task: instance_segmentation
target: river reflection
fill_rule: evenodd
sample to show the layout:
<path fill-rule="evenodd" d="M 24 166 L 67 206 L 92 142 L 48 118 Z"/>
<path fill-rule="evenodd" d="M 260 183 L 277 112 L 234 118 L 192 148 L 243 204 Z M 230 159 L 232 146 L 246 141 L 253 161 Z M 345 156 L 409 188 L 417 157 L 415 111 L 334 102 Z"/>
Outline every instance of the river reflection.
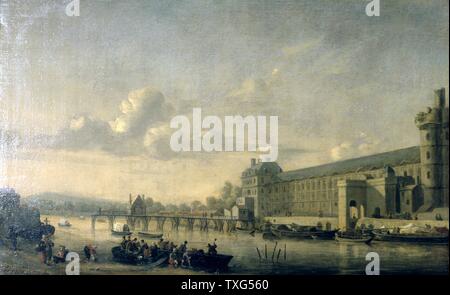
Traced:
<path fill-rule="evenodd" d="M 229 269 L 229 273 L 260 274 L 364 274 L 367 262 L 365 258 L 367 253 L 374 252 L 379 253 L 381 264 L 381 274 L 448 274 L 448 264 L 449 260 L 448 247 L 444 245 L 414 245 L 398 243 L 375 242 L 371 245 L 362 244 L 340 243 L 333 241 L 326 241 L 304 240 L 299 241 L 289 240 L 270 241 L 262 239 L 261 235 L 252 236 L 241 233 L 221 233 L 211 230 L 207 232 L 201 232 L 197 230 L 190 232 L 181 227 L 179 231 L 171 231 L 170 224 L 166 224 L 164 231 L 164 237 L 180 245 L 186 239 L 189 243 L 189 248 L 205 249 L 207 244 L 217 238 L 218 252 L 234 256 Z M 80 253 L 84 245 L 91 242 L 98 246 L 98 252 L 101 263 L 117 264 L 112 261 L 111 247 L 120 243 L 121 237 L 112 235 L 107 223 L 96 223 L 96 230 L 92 231 L 90 217 L 83 220 L 75 217 L 70 219 L 73 227 L 67 228 L 56 226 L 55 245 L 65 245 L 70 249 Z M 57 225 L 59 217 L 55 216 L 42 216 L 48 218 L 51 224 Z M 133 266 L 125 266 L 131 271 L 137 269 Z M 155 229 L 156 225 L 151 222 L 150 229 Z M 158 268 L 151 272 L 158 275 Z M 258 256 L 257 247 L 262 257 Z M 153 241 L 145 239 L 148 243 Z M 265 255 L 267 247 L 267 260 Z"/>

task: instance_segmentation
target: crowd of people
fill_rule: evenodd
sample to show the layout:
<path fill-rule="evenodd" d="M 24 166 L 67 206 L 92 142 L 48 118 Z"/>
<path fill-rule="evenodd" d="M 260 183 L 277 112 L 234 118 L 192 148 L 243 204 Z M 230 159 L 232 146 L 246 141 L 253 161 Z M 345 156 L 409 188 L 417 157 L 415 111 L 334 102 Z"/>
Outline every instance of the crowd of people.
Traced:
<path fill-rule="evenodd" d="M 55 246 L 52 240 L 52 235 L 43 235 L 36 248 L 36 251 L 39 253 L 40 259 L 43 264 L 50 265 L 58 263 L 66 262 L 66 257 L 69 252 L 65 245 L 60 245 L 54 256 L 54 248 Z M 96 253 L 97 246 L 91 244 L 87 244 L 83 249 L 85 257 L 87 261 L 97 261 L 97 251 Z"/>
<path fill-rule="evenodd" d="M 169 265 L 176 267 L 180 266 L 189 267 L 190 265 L 190 252 L 196 252 L 188 250 L 188 241 L 185 241 L 179 245 L 174 244 L 174 242 L 161 238 L 160 240 L 149 245 L 143 240 L 139 240 L 136 238 L 132 239 L 131 235 L 123 236 L 120 246 L 127 254 L 136 255 L 140 255 L 146 259 L 152 258 L 157 259 L 162 251 L 169 253 Z M 217 250 L 216 238 L 212 244 L 208 243 L 207 255 L 217 255 Z M 198 251 L 204 253 L 202 249 Z"/>

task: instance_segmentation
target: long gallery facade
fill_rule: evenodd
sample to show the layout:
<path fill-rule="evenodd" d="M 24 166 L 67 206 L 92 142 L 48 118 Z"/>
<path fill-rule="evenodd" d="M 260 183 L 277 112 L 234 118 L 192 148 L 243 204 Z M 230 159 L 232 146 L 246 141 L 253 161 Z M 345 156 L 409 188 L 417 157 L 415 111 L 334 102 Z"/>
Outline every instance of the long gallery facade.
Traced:
<path fill-rule="evenodd" d="M 448 109 L 446 105 L 445 88 L 435 91 L 435 105 L 416 115 L 415 121 L 420 137 L 420 146 L 417 146 L 308 168 L 284 172 L 276 162 L 258 162 L 254 159 L 250 160 L 252 165 L 241 174 L 243 194 L 237 205 L 248 210 L 253 217 L 278 216 L 330 216 L 339 217 L 339 224 L 347 224 L 349 218 L 394 216 L 405 212 L 412 215 L 442 207 L 448 207 L 448 126 Z"/>

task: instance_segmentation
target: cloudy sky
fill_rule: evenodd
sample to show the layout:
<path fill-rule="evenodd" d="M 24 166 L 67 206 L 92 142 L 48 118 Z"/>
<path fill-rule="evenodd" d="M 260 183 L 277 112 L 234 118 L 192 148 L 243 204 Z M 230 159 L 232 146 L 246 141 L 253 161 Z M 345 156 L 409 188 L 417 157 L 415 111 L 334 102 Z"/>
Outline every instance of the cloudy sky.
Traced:
<path fill-rule="evenodd" d="M 204 115 L 279 115 L 279 163 L 286 170 L 294 169 L 411 146 L 418 144 L 418 133 L 414 125 L 414 115 L 432 103 L 433 88 L 448 87 L 449 52 L 448 0 L 381 0 L 381 16 L 368 18 L 365 13 L 366 0 L 332 1 L 328 0 L 268 1 L 159 1 L 81 0 L 80 17 L 68 17 L 64 9 L 70 0 L 0 1 L 0 186 L 11 186 L 23 195 L 50 191 L 121 200 L 126 200 L 129 193 L 142 193 L 164 202 L 202 200 L 219 190 L 225 180 L 238 184 L 240 174 L 248 165 L 253 154 L 247 152 L 231 153 L 175 153 L 170 150 L 170 119 L 177 115 L 191 115 L 193 107 L 201 107 Z"/>

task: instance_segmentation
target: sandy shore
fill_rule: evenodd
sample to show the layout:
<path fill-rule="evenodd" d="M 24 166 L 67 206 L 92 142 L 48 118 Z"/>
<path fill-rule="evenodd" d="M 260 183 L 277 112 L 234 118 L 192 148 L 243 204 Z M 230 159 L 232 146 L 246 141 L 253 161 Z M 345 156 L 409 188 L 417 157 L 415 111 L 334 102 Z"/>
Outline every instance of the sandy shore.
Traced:
<path fill-rule="evenodd" d="M 7 242 L 0 244 L 0 275 L 66 275 L 65 269 L 67 264 L 58 264 L 46 265 L 41 263 L 39 255 L 35 250 L 36 244 L 21 240 L 19 243 L 19 250 L 15 253 L 10 248 Z M 141 266 L 125 265 L 113 262 L 103 255 L 99 255 L 99 262 L 86 262 L 81 256 L 80 269 L 80 275 L 171 275 L 184 275 L 182 274 L 197 275 L 205 274 L 207 273 L 181 269 L 175 269 L 167 266 L 150 269 L 145 266 Z"/>

